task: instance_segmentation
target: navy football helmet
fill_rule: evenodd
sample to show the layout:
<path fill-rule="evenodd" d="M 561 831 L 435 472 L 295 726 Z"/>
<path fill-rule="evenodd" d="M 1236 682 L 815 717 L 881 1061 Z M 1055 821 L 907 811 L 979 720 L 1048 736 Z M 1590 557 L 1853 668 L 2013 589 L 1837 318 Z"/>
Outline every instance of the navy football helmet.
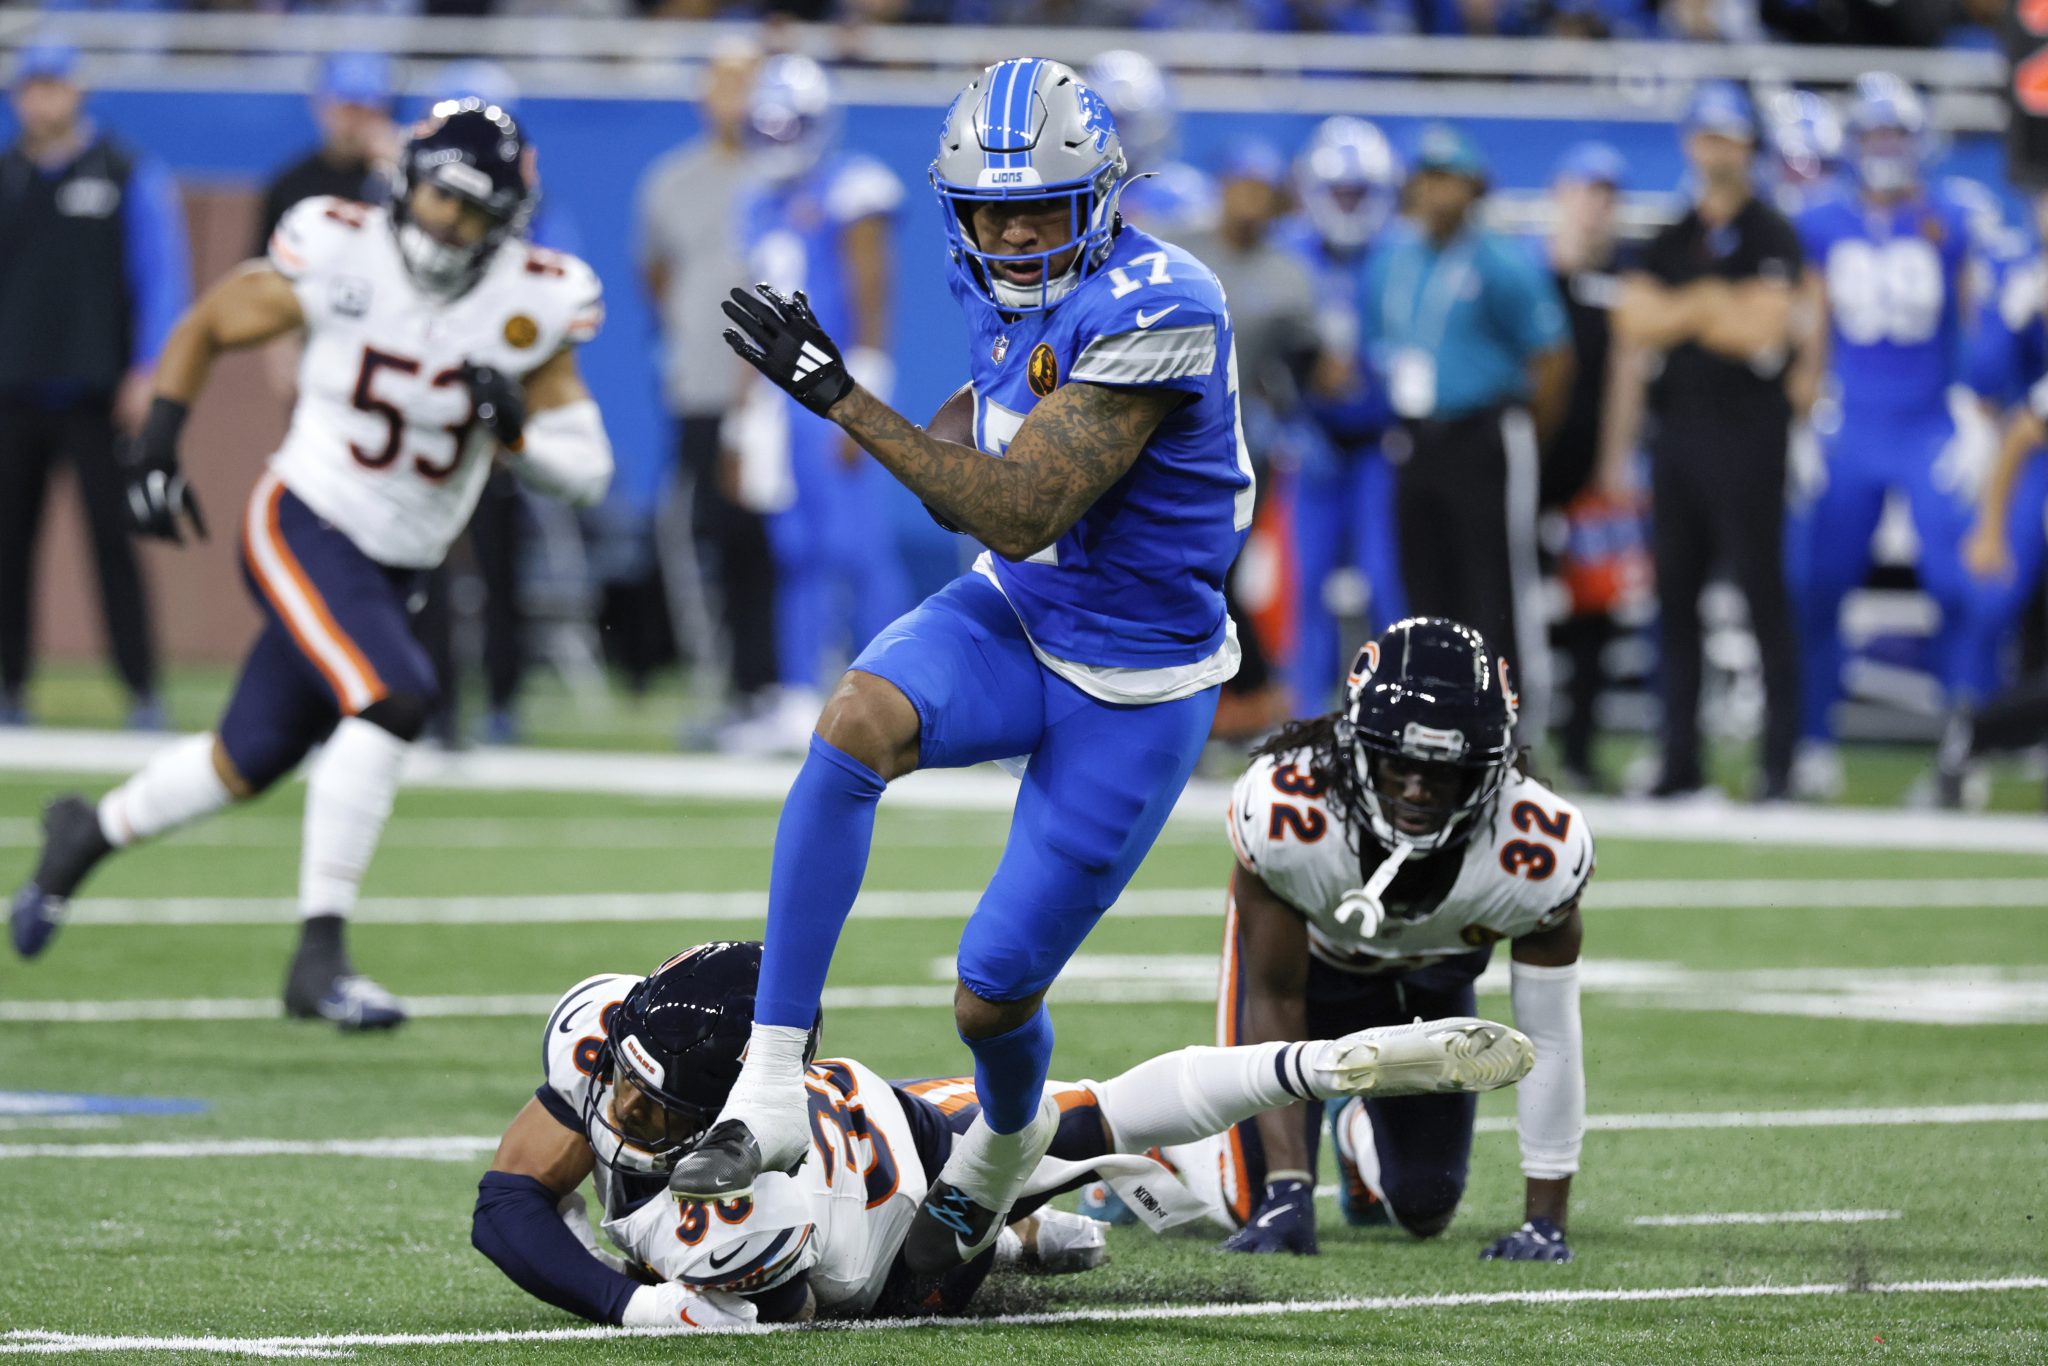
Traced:
<path fill-rule="evenodd" d="M 457 297 L 475 284 L 500 246 L 524 231 L 539 197 L 534 155 L 517 122 L 502 107 L 473 97 L 438 102 L 413 130 L 400 155 L 389 217 L 407 270 L 424 290 L 445 297 Z M 410 196 L 413 186 L 426 182 L 481 209 L 492 223 L 483 240 L 471 246 L 457 246 L 428 232 L 412 219 Z"/>
<path fill-rule="evenodd" d="M 1398 622 L 1362 648 L 1349 678 L 1341 729 L 1349 731 L 1365 812 L 1374 836 L 1388 848 L 1401 844 L 1420 854 L 1448 848 L 1466 840 L 1496 799 L 1517 753 L 1514 733 L 1517 705 L 1502 662 L 1496 664 L 1476 629 L 1442 618 L 1411 618 Z"/>
<path fill-rule="evenodd" d="M 754 941 L 718 941 L 695 946 L 668 960 L 629 991 L 608 1013 L 605 1037 L 592 1066 L 594 1080 L 584 1106 L 584 1128 L 601 1160 L 613 1167 L 665 1172 L 710 1128 L 738 1076 L 751 1033 L 763 945 Z M 664 1131 L 655 1137 L 621 1131 L 611 1112 L 612 1094 L 622 1080 L 659 1107 Z M 805 1052 L 806 1065 L 816 1054 L 822 1030 L 822 1010 L 811 1029 Z"/>

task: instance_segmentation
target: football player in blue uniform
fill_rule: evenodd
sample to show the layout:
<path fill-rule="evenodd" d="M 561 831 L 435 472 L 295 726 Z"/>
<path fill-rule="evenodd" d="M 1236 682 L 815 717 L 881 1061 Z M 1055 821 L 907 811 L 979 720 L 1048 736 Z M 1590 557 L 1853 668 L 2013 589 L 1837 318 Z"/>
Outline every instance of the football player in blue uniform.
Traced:
<path fill-rule="evenodd" d="M 1808 90 L 1787 88 L 1763 101 L 1766 152 L 1759 180 L 1780 212 L 1795 220 L 1818 202 L 1839 194 L 1845 136 L 1841 118 L 1827 98 Z"/>
<path fill-rule="evenodd" d="M 1331 577 L 1348 565 L 1369 585 L 1368 615 L 1378 629 L 1406 615 L 1393 516 L 1393 474 L 1378 445 L 1393 416 L 1382 387 L 1365 364 L 1356 302 L 1369 249 L 1396 209 L 1404 175 L 1398 156 L 1377 126 L 1357 117 L 1338 115 L 1321 122 L 1297 158 L 1294 176 L 1302 211 L 1275 234 L 1311 269 L 1321 309 L 1317 321 L 1323 349 L 1305 395 L 1309 426 L 1290 504 L 1297 562 L 1296 645 L 1288 672 L 1296 705 L 1317 710 L 1329 697 L 1331 680 L 1340 676 L 1338 623 L 1328 597 Z"/>
<path fill-rule="evenodd" d="M 1042 996 L 1149 849 L 1189 777 L 1239 653 L 1223 602 L 1223 582 L 1253 517 L 1253 479 L 1239 424 L 1232 329 L 1215 275 L 1186 252 L 1121 224 L 1116 207 L 1127 169 L 1109 107 L 1064 64 L 1016 58 L 988 67 L 951 105 L 931 173 L 948 236 L 953 290 L 968 317 L 972 414 L 952 440 L 917 427 L 856 382 L 802 294 L 736 290 L 726 306 L 734 349 L 809 409 L 837 423 L 945 521 L 989 547 L 972 569 L 890 627 L 857 659 L 827 704 L 778 826 L 758 1011 L 743 1072 L 704 1143 L 677 1164 L 670 1189 L 683 1198 L 727 1198 L 796 1160 L 807 1143 L 801 1053 L 841 928 L 863 879 L 876 804 L 887 783 L 908 771 L 1028 756 L 1007 848 L 959 943 L 955 1023 L 972 1053 L 983 1110 L 922 1202 L 905 1253 L 919 1272 L 943 1271 L 986 1246 L 1057 1126 L 1057 1107 L 1042 1098 L 1054 1033 Z"/>
<path fill-rule="evenodd" d="M 1979 591 L 1958 555 L 1973 509 L 1958 466 L 1958 429 L 1950 410 L 1950 388 L 1962 378 L 1966 296 L 1973 244 L 1971 207 L 1926 185 L 1927 121 L 1920 97 L 1896 75 L 1872 73 L 1859 78 L 1849 120 L 1856 190 L 1814 205 L 1798 221 L 1812 270 L 1805 285 L 1809 308 L 1828 321 L 1810 363 L 1826 365 L 1827 385 L 1814 419 L 1824 443 L 1824 485 L 1794 520 L 1789 558 L 1802 635 L 1802 752 L 1794 786 L 1818 796 L 1836 769 L 1829 712 L 1839 692 L 1843 660 L 1839 623 L 1841 603 L 1868 571 L 1872 537 L 1889 491 L 1907 498 L 1921 545 L 1918 571 L 1923 585 L 1941 607 L 1942 625 L 1935 652 L 1936 672 L 1951 705 L 1964 705 L 1996 686 L 1998 641 L 2017 607 L 2010 595 Z"/>
<path fill-rule="evenodd" d="M 791 405 L 766 386 L 743 405 L 737 444 L 766 435 L 742 461 L 763 457 L 762 447 L 787 450 L 787 474 L 767 525 L 775 567 L 775 631 L 781 697 L 773 710 L 720 740 L 729 749 L 802 752 L 819 710 L 825 660 L 851 658 L 915 601 L 891 527 L 893 498 L 887 473 L 828 421 Z M 806 55 L 782 55 L 765 62 L 748 102 L 746 134 L 763 179 L 734 209 L 753 275 L 786 295 L 801 289 L 824 330 L 846 342 L 846 365 L 864 387 L 886 402 L 892 389 L 887 333 L 892 223 L 904 191 L 897 177 L 873 157 L 837 148 L 838 111 L 824 70 Z"/>

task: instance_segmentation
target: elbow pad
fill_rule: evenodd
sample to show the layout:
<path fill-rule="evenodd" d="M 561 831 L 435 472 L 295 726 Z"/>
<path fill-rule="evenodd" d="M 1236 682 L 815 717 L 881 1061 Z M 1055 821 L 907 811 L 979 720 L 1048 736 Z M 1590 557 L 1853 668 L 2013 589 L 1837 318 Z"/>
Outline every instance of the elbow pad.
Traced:
<path fill-rule="evenodd" d="M 1578 1169 L 1585 1121 L 1585 1094 L 1578 964 L 1543 966 L 1511 963 L 1511 995 L 1516 1025 L 1533 1040 L 1537 1055 L 1533 1069 L 1517 1088 L 1517 1123 L 1524 1175 L 1534 1179 L 1562 1179 Z"/>
<path fill-rule="evenodd" d="M 527 419 L 520 448 L 511 454 L 509 463 L 519 477 L 547 495 L 578 506 L 594 505 L 604 497 L 613 471 L 613 453 L 596 402 L 586 399 L 532 414 Z"/>
<path fill-rule="evenodd" d="M 546 1302 L 599 1323 L 619 1324 L 639 1283 L 599 1262 L 559 1213 L 555 1195 L 532 1177 L 492 1170 L 482 1177 L 472 1223 L 472 1244 L 525 1291 Z"/>

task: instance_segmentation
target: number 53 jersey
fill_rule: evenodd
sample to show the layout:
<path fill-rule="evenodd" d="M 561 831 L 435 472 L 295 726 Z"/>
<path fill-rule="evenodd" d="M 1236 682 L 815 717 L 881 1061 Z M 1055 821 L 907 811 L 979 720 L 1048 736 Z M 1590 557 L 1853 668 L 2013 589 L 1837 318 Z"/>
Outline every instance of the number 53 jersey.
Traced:
<path fill-rule="evenodd" d="M 433 568 L 467 523 L 489 474 L 494 443 L 478 424 L 460 368 L 473 362 L 521 379 L 563 349 L 594 337 L 604 314 L 598 279 L 585 262 L 514 239 L 502 245 L 472 289 L 451 301 L 421 291 L 405 269 L 385 210 L 325 196 L 297 203 L 284 217 L 269 245 L 269 264 L 292 284 L 307 323 L 291 425 L 270 466 L 291 491 L 374 561 L 398 568 Z"/>
<path fill-rule="evenodd" d="M 1353 851 L 1348 819 L 1310 775 L 1308 751 L 1258 758 L 1235 786 L 1227 824 L 1239 862 L 1308 922 L 1310 954 L 1333 967 L 1359 973 L 1406 970 L 1548 928 L 1577 900 L 1594 868 L 1593 842 L 1584 817 L 1573 805 L 1531 778 L 1511 772 L 1491 812 L 1480 818 L 1466 842 L 1435 855 L 1410 858 L 1382 899 L 1389 913 L 1376 935 L 1366 937 L 1336 915 L 1346 893 L 1363 885 L 1382 856 L 1369 831 L 1359 831 L 1366 858 Z"/>

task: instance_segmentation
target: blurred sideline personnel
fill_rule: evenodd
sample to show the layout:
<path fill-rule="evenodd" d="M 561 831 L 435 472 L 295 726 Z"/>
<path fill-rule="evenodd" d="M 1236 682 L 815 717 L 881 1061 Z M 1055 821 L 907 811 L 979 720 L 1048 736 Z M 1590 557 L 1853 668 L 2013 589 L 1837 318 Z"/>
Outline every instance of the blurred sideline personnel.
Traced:
<path fill-rule="evenodd" d="M 1584 1127 L 1584 1083 L 1579 1006 L 1580 898 L 1595 869 L 1592 837 L 1582 813 L 1528 776 L 1514 737 L 1515 706 L 1506 677 L 1476 631 L 1440 618 L 1408 618 L 1362 649 L 1339 711 L 1290 725 L 1261 746 L 1234 791 L 1227 822 L 1237 857 L 1226 913 L 1218 1043 L 1232 1046 L 1473 1013 L 1475 982 L 1499 940 L 1511 940 L 1514 1019 L 1536 1048 L 1536 1064 L 1516 1096 L 1526 1189 L 1524 1226 L 1488 1244 L 1482 1257 L 1568 1262 L 1567 1203 Z M 1385 1100 L 1369 1095 L 1329 1115 L 1340 1162 L 1340 1208 L 1351 1225 L 1393 1224 L 1422 1239 L 1449 1226 L 1465 1187 L 1476 1112 L 1471 1096 L 1444 1095 Z M 1237 1232 L 1224 1244 L 1229 1251 L 1315 1253 L 1314 1175 L 1323 1108 L 1290 1103 L 1235 1127 L 1225 1140 L 1164 1156 Z"/>
<path fill-rule="evenodd" d="M 1529 703 L 1528 723 L 1542 731 L 1549 674 L 1536 540 L 1540 453 L 1566 412 L 1573 362 L 1565 314 L 1549 276 L 1522 249 L 1482 226 L 1477 210 L 1489 176 L 1479 149 L 1461 130 L 1434 123 L 1420 133 L 1406 189 L 1407 222 L 1369 261 L 1360 311 L 1368 343 L 1402 426 L 1391 444 L 1402 577 L 1410 611 L 1465 621 L 1501 650 L 1514 685 Z"/>
<path fill-rule="evenodd" d="M 1599 468 L 1610 349 L 1610 315 L 1619 295 L 1621 274 L 1636 267 L 1641 252 L 1617 240 L 1618 197 L 1628 174 L 1627 162 L 1611 144 L 1589 140 L 1569 149 L 1551 177 L 1556 224 L 1544 248 L 1545 261 L 1566 310 L 1576 362 L 1566 412 L 1545 450 L 1540 484 L 1542 509 L 1560 518 L 1566 536 L 1559 550 L 1561 575 L 1570 597 L 1569 613 L 1556 632 L 1571 665 L 1566 714 L 1559 726 L 1563 767 L 1568 782 L 1581 791 L 1598 791 L 1604 786 L 1594 759 L 1598 707 L 1605 676 L 1604 656 L 1615 635 L 1614 611 L 1637 586 L 1631 579 L 1642 560 L 1642 518 L 1634 492 L 1618 493 L 1633 481 L 1627 471 L 1603 475 Z"/>
<path fill-rule="evenodd" d="M 1979 389 L 2011 404 L 1994 465 L 1985 481 L 1975 522 L 1963 546 L 1964 563 L 1989 592 L 2010 591 L 2036 577 L 2022 565 L 2039 562 L 2044 512 L 2048 512 L 2048 463 L 2039 458 L 2048 430 L 2048 301 L 2043 289 L 2048 270 L 2037 247 L 2033 260 L 2014 270 L 1995 307 L 1980 317 L 1980 341 L 1989 341 L 1994 355 L 1980 357 Z M 2048 675 L 2037 674 L 1977 706 L 1963 705 L 1952 711 L 1936 756 L 1937 802 L 1947 810 L 1965 806 L 1966 788 L 1975 761 L 1986 754 L 2027 748 L 2048 740 Z M 2019 393 L 1996 381 L 2006 375 L 2026 377 Z M 2048 195 L 2034 197 L 2037 216 L 2048 204 Z M 1993 374 L 1980 372 L 1987 361 Z"/>
<path fill-rule="evenodd" d="M 888 474 L 830 422 L 786 402 L 770 383 L 753 379 L 743 400 L 744 414 L 726 429 L 726 444 L 738 451 L 743 470 L 761 468 L 774 573 L 776 648 L 780 689 L 774 708 L 721 734 L 720 747 L 739 752 L 803 752 L 823 703 L 823 670 L 858 654 L 914 600 L 893 531 L 892 490 Z M 886 405 L 895 385 L 889 342 L 894 216 L 904 196 L 900 180 L 874 157 L 839 149 L 841 115 L 824 69 L 808 56 L 783 54 L 764 63 L 749 95 L 745 128 L 755 182 L 735 207 L 751 279 L 768 283 L 784 296 L 803 291 L 823 330 L 847 339 L 846 364 L 855 381 Z"/>
<path fill-rule="evenodd" d="M 190 299 L 190 271 L 182 206 L 168 169 L 100 130 L 82 112 L 83 93 L 74 75 L 79 53 L 68 43 L 44 39 L 20 50 L 10 95 L 20 134 L 0 160 L 0 726 L 29 721 L 25 692 L 32 670 L 35 554 L 49 476 L 60 459 L 72 465 L 86 515 L 111 653 L 131 701 L 130 726 L 155 730 L 168 724 L 158 700 L 156 647 L 147 595 L 128 533 L 123 481 L 114 446 L 140 428 L 148 404 L 152 371 L 173 324 Z"/>
<path fill-rule="evenodd" d="M 280 171 L 267 186 L 253 255 L 262 257 L 287 210 L 304 199 L 325 196 L 366 203 L 383 203 L 389 194 L 388 176 L 398 150 L 399 134 L 393 122 L 393 76 L 391 60 L 380 52 L 335 53 L 323 62 L 312 106 L 321 142 L 303 157 Z"/>
<path fill-rule="evenodd" d="M 1784 384 L 1793 331 L 1792 301 L 1802 262 L 1798 236 L 1783 216 L 1754 195 L 1750 169 L 1759 132 L 1749 100 L 1732 82 L 1708 82 L 1696 92 L 1683 126 L 1684 148 L 1696 176 L 1695 206 L 1651 241 L 1640 272 L 1627 275 L 1612 319 L 1611 398 L 1603 470 L 1627 469 L 1643 424 L 1647 385 L 1654 566 L 1659 596 L 1663 710 L 1662 756 L 1654 796 L 1683 796 L 1705 788 L 1699 721 L 1703 645 L 1698 598 L 1717 563 L 1743 593 L 1761 656 L 1766 708 L 1760 795 L 1768 800 L 1788 797 L 1797 729 L 1799 664 L 1784 574 L 1786 458 L 1792 412 Z"/>
<path fill-rule="evenodd" d="M 518 239 L 535 198 L 530 155 L 518 126 L 500 110 L 470 101 L 439 104 L 405 144 L 391 210 L 322 196 L 288 211 L 264 263 L 250 263 L 215 286 L 180 321 L 166 347 L 130 493 L 141 533 L 181 542 L 183 521 L 204 536 L 198 506 L 178 467 L 178 434 L 218 355 L 304 328 L 307 335 L 291 429 L 254 491 L 241 527 L 244 574 L 267 618 L 215 733 L 181 739 L 97 803 L 64 795 L 45 810 L 42 859 L 11 907 L 12 943 L 24 958 L 43 952 L 85 875 L 111 851 L 164 833 L 266 790 L 322 744 L 308 783 L 300 877 L 301 936 L 284 991 L 286 1013 L 357 1029 L 394 1026 L 406 1017 L 388 991 L 353 971 L 342 934 L 395 796 L 405 750 L 431 715 L 439 684 L 409 628 L 406 600 L 460 532 L 496 459 L 555 495 L 586 504 L 602 496 L 613 464 L 600 416 L 577 371 L 573 348 L 593 336 L 602 316 L 598 281 L 582 261 L 528 247 Z"/>
<path fill-rule="evenodd" d="M 749 92 L 761 59 L 749 44 L 721 49 L 711 62 L 700 110 L 703 129 L 696 138 L 660 157 L 641 180 L 637 197 L 637 254 L 645 289 L 661 320 L 663 400 L 676 425 L 678 471 L 688 492 L 693 549 L 714 603 L 729 677 L 728 721 L 745 718 L 773 705 L 777 680 L 774 629 L 774 571 L 764 519 L 737 496 L 721 467 L 721 432 L 746 370 L 718 338 L 724 322 L 717 305 L 733 282 L 745 275 L 734 210 L 749 176 L 744 131 Z"/>
<path fill-rule="evenodd" d="M 1100 54 L 1085 73 L 1085 83 L 1109 105 L 1132 175 L 1118 207 L 1130 225 L 1170 240 L 1214 228 L 1220 208 L 1218 187 L 1205 172 L 1180 158 L 1179 120 L 1172 88 L 1165 74 L 1148 56 L 1132 50 L 1116 49 Z"/>
<path fill-rule="evenodd" d="M 1304 419 L 1289 503 L 1296 554 L 1296 641 L 1288 672 L 1296 708 L 1320 709 L 1343 665 L 1337 617 L 1330 597 L 1333 575 L 1348 565 L 1369 586 L 1368 617 L 1380 630 L 1406 614 L 1393 503 L 1394 476 L 1381 444 L 1393 419 L 1382 384 L 1363 353 L 1359 301 L 1369 251 L 1395 215 L 1403 170 L 1391 145 L 1375 124 L 1340 114 L 1321 122 L 1295 160 L 1294 185 L 1301 209 L 1280 231 L 1282 239 L 1314 273 L 1319 351 L 1304 385 Z"/>
<path fill-rule="evenodd" d="M 1855 187 L 1806 210 L 1797 224 L 1809 262 L 1801 304 L 1826 325 L 1800 359 L 1826 378 L 1794 389 L 1818 392 L 1816 425 L 1822 436 L 1825 484 L 1793 518 L 1791 579 L 1798 597 L 1802 678 L 1802 750 L 1794 776 L 1799 796 L 1839 796 L 1842 780 L 1831 709 L 1840 696 L 1844 655 L 1840 622 L 1842 603 L 1870 570 L 1871 543 L 1889 493 L 1907 501 L 1918 540 L 1917 575 L 1942 612 L 1930 660 L 1949 708 L 1975 706 L 1997 690 L 2002 639 L 2031 594 L 2040 567 L 2037 506 L 2023 571 L 1995 584 L 1977 580 L 1963 564 L 1961 548 L 1975 510 L 1961 462 L 1963 436 L 1951 414 L 1951 389 L 1963 380 L 1975 207 L 1926 182 L 1930 129 L 1919 94 L 1893 74 L 1859 76 L 1848 118 Z"/>
<path fill-rule="evenodd" d="M 710 1204 L 668 1200 L 665 1175 L 700 1139 L 738 1074 L 753 1020 L 762 946 L 724 941 L 688 948 L 644 978 L 615 973 L 587 978 L 563 996 L 543 1027 L 543 1082 L 509 1126 L 478 1192 L 471 1242 L 531 1295 L 602 1324 L 723 1328 L 812 1318 L 960 1312 L 996 1264 L 1046 1272 L 1086 1270 L 1104 1260 L 1099 1223 L 1044 1206 L 1050 1196 L 1100 1176 L 1172 1195 L 1173 1181 L 1147 1151 L 1208 1136 L 1269 1106 L 1301 1100 L 1495 1089 L 1530 1070 L 1530 1040 L 1503 1026 L 1471 1018 L 1364 1031 L 1341 1039 L 1229 1049 L 1191 1047 L 1154 1058 L 1106 1082 L 1049 1083 L 1060 1105 L 1057 1132 L 994 1244 L 926 1294 L 898 1256 L 918 1203 L 982 1108 L 971 1077 L 891 1083 L 853 1059 L 816 1059 L 822 1014 L 801 1048 L 810 1134 L 794 1170 L 763 1172 L 747 1195 Z M 578 1187 L 593 1177 L 605 1230 L 625 1258 L 599 1249 Z M 1196 1213 L 1184 1197 L 1169 1207 L 1183 1219 Z"/>
<path fill-rule="evenodd" d="M 1214 230 L 1189 234 L 1184 246 L 1213 270 L 1230 304 L 1240 367 L 1240 405 L 1247 447 L 1262 485 L 1276 451 L 1300 425 L 1297 399 L 1304 371 L 1317 355 L 1315 284 L 1303 262 L 1276 239 L 1274 231 L 1286 189 L 1287 163 L 1278 150 L 1261 139 L 1245 138 L 1232 143 L 1218 171 L 1219 215 Z M 1236 585 L 1248 566 L 1244 557 L 1226 582 L 1226 605 L 1238 629 L 1242 656 L 1238 673 L 1224 685 L 1214 729 L 1216 738 L 1247 743 L 1267 733 L 1288 715 L 1286 700 L 1273 681 L 1265 643 L 1241 604 Z"/>
<path fill-rule="evenodd" d="M 1240 434 L 1231 326 L 1214 274 L 1187 253 L 1118 222 L 1115 202 L 1127 170 L 1109 107 L 1068 68 L 1051 60 L 1011 59 L 979 73 L 948 109 L 931 178 L 945 212 L 954 293 L 968 317 L 971 387 L 949 399 L 928 434 L 858 385 L 802 297 L 734 291 L 727 341 L 803 404 L 840 425 L 946 522 L 989 547 L 973 568 L 893 625 L 856 660 L 826 708 L 781 816 L 773 864 L 760 1010 L 740 1080 L 706 1140 L 677 1166 L 670 1188 L 685 1198 L 733 1198 L 801 1155 L 805 1142 L 801 1053 L 838 937 L 863 879 L 877 803 L 888 781 L 912 770 L 1027 757 L 1006 850 L 960 940 L 954 1022 L 974 1055 L 982 1115 L 957 1144 L 913 1224 L 906 1252 L 918 1273 L 937 1276 L 988 1246 L 1059 1127 L 1058 1102 L 1043 1091 L 1054 1043 L 1044 993 L 1144 857 L 1190 776 L 1239 653 L 1221 589 L 1252 519 L 1254 480 Z"/>

